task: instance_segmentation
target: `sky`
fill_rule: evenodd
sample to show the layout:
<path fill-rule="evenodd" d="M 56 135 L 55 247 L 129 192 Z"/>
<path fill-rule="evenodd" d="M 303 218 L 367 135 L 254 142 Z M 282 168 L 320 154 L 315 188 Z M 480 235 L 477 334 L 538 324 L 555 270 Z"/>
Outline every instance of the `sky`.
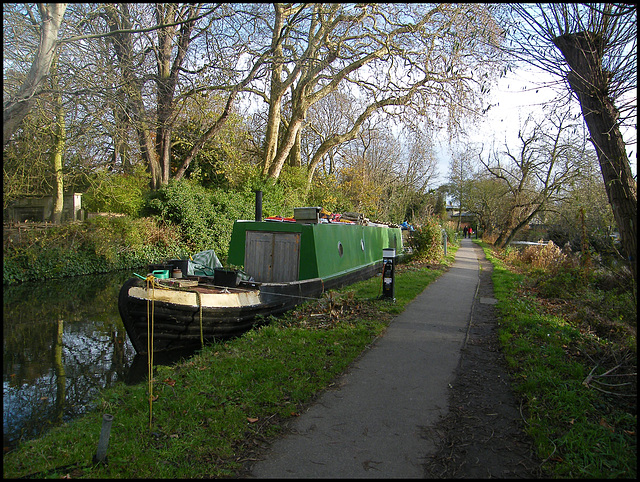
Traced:
<path fill-rule="evenodd" d="M 506 139 L 510 144 L 516 141 L 519 128 L 530 113 L 542 113 L 542 104 L 553 99 L 557 96 L 557 88 L 546 86 L 549 82 L 558 83 L 558 77 L 553 77 L 547 73 L 528 68 L 512 71 L 499 81 L 497 86 L 492 91 L 492 104 L 497 104 L 488 111 L 486 119 L 478 123 L 477 128 L 471 129 L 470 141 L 479 144 L 484 143 L 488 148 L 494 140 L 497 146 L 503 146 Z M 447 182 L 451 156 L 448 146 L 448 141 L 440 141 L 436 154 L 438 159 L 438 178 L 434 186 L 438 186 Z M 633 175 L 637 175 L 637 133 L 623 130 L 623 138 L 627 141 L 634 138 L 634 143 L 627 146 L 627 153 L 632 152 L 630 158 Z M 574 99 L 572 104 L 578 113 L 579 106 L 578 102 Z"/>

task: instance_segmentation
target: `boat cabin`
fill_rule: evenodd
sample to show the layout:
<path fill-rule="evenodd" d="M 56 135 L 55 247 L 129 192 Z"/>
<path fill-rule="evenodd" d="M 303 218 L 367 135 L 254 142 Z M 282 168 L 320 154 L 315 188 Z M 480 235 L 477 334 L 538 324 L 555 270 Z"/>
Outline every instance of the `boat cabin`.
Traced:
<path fill-rule="evenodd" d="M 377 225 L 371 226 L 341 223 L 309 223 L 266 221 L 235 221 L 228 256 L 228 263 L 239 266 L 256 281 L 269 283 L 294 281 L 318 278 L 326 280 L 381 262 L 384 248 L 395 248 L 398 253 L 402 252 L 402 238 L 400 229 Z"/>

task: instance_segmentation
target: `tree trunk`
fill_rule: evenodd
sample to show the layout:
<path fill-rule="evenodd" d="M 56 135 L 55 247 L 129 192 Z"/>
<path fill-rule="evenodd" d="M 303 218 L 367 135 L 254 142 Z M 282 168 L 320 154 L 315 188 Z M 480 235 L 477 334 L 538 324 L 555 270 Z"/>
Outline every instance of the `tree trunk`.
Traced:
<path fill-rule="evenodd" d="M 562 53 L 571 69 L 567 77 L 570 87 L 577 96 L 581 106 L 583 117 L 591 135 L 590 139 L 596 150 L 607 194 L 621 237 L 622 243 L 633 278 L 637 280 L 637 186 L 632 175 L 623 139 L 618 124 L 619 112 L 608 95 L 608 91 L 611 78 L 610 73 L 602 70 L 603 51 L 601 38 L 589 32 L 580 32 L 575 34 L 565 35 L 554 38 L 554 44 Z"/>
<path fill-rule="evenodd" d="M 126 111 L 136 130 L 141 153 L 151 175 L 150 188 L 157 191 L 162 184 L 162 172 L 155 145 L 147 120 L 147 116 L 142 97 L 142 80 L 137 77 L 134 70 L 134 62 L 133 57 L 134 51 L 131 32 L 122 32 L 121 29 L 131 29 L 129 19 L 128 4 L 107 4 L 104 9 L 109 29 L 113 33 L 112 40 L 122 74 L 123 90 L 126 100 Z M 116 5 L 121 5 L 122 13 L 116 9 Z"/>
<path fill-rule="evenodd" d="M 58 33 L 66 9 L 67 3 L 57 4 L 39 4 L 40 13 L 42 20 L 39 45 L 28 75 L 16 96 L 3 104 L 3 145 L 7 144 L 14 133 L 18 128 L 32 107 L 40 84 L 49 71 L 54 57 Z"/>
<path fill-rule="evenodd" d="M 277 180 L 288 156 L 293 146 L 294 146 L 297 134 L 302 126 L 302 119 L 300 116 L 296 116 L 297 118 L 290 121 L 289 127 L 286 132 L 282 144 L 279 148 L 277 153 L 270 166 L 268 177 L 272 179 Z"/>
<path fill-rule="evenodd" d="M 504 248 L 509 245 L 518 233 L 527 225 L 528 225 L 531 220 L 536 214 L 542 210 L 544 203 L 540 203 L 536 208 L 532 209 L 531 213 L 524 219 L 517 224 L 511 231 L 507 236 L 504 242 L 501 247 Z"/>
<path fill-rule="evenodd" d="M 293 167 L 302 167 L 301 154 L 301 135 L 302 129 L 299 129 L 297 133 L 295 138 L 295 142 L 291 150 L 289 157 L 289 165 Z"/>
<path fill-rule="evenodd" d="M 55 188 L 54 203 L 51 217 L 51 221 L 56 224 L 60 224 L 62 218 L 64 195 L 64 186 L 62 166 L 62 161 L 65 141 L 64 140 L 64 125 L 58 125 L 64 122 L 64 120 L 58 120 L 56 138 L 52 155 L 52 161 L 55 174 Z"/>
<path fill-rule="evenodd" d="M 163 28 L 158 31 L 157 66 L 157 75 L 156 79 L 157 91 L 157 115 L 156 150 L 161 172 L 161 185 L 167 185 L 170 177 L 171 145 L 175 111 L 175 92 L 179 77 L 191 40 L 191 34 L 195 21 L 191 21 L 183 23 L 178 33 L 177 27 L 173 26 Z M 156 4 L 157 25 L 166 24 L 171 24 L 185 17 L 189 18 L 198 13 L 200 7 L 192 6 L 182 9 L 178 12 L 175 4 Z M 175 49 L 173 63 L 171 56 Z"/>
<path fill-rule="evenodd" d="M 273 57 L 272 64 L 268 117 L 265 138 L 263 165 L 263 176 L 268 176 L 277 151 L 281 118 L 281 100 L 283 93 L 282 79 L 283 67 L 283 55 L 282 44 L 280 41 L 280 33 L 284 24 L 284 19 L 282 6 L 278 4 L 274 4 L 275 12 L 271 49 Z"/>
<path fill-rule="evenodd" d="M 55 175 L 55 188 L 53 208 L 51 216 L 51 221 L 56 224 L 60 224 L 62 218 L 64 195 L 63 162 L 63 156 L 66 140 L 65 112 L 62 103 L 62 97 L 59 90 L 59 86 L 56 62 L 54 58 L 52 69 L 52 84 L 58 91 L 55 96 L 55 120 L 53 149 L 51 155 L 52 164 Z"/>

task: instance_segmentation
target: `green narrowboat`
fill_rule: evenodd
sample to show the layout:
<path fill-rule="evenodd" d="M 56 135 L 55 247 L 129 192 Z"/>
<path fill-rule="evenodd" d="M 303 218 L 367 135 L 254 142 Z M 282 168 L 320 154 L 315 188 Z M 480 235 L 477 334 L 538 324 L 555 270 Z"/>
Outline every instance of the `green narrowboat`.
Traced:
<path fill-rule="evenodd" d="M 227 259 L 229 265 L 242 268 L 243 276 L 224 276 L 217 272 L 213 277 L 186 274 L 180 279 L 130 278 L 121 288 L 118 305 L 123 322 L 134 347 L 138 353 L 156 352 L 194 347 L 213 341 L 240 335 L 252 328 L 260 317 L 281 314 L 310 299 L 319 297 L 326 291 L 366 279 L 380 272 L 382 264 L 383 249 L 393 248 L 397 254 L 402 252 L 401 229 L 378 224 L 362 224 L 339 222 L 321 222 L 317 215 L 320 208 L 296 208 L 296 221 L 235 221 Z M 154 337 L 147 337 L 150 329 Z"/>

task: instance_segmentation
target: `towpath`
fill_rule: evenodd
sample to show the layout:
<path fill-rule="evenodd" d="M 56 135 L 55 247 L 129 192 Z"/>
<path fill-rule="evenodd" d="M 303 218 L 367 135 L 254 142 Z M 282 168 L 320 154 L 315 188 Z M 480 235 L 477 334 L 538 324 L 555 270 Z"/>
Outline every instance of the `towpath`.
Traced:
<path fill-rule="evenodd" d="M 483 252 L 468 239 L 463 239 L 454 263 L 448 271 L 423 291 L 389 326 L 385 334 L 339 378 L 334 389 L 325 391 L 313 405 L 290 425 L 289 433 L 276 441 L 265 454 L 265 458 L 252 466 L 250 477 L 267 478 L 425 478 L 424 463 L 439 449 L 432 433 L 440 420 L 447 415 L 450 391 L 468 331 L 473 304 L 479 281 L 479 257 L 484 258 Z"/>

